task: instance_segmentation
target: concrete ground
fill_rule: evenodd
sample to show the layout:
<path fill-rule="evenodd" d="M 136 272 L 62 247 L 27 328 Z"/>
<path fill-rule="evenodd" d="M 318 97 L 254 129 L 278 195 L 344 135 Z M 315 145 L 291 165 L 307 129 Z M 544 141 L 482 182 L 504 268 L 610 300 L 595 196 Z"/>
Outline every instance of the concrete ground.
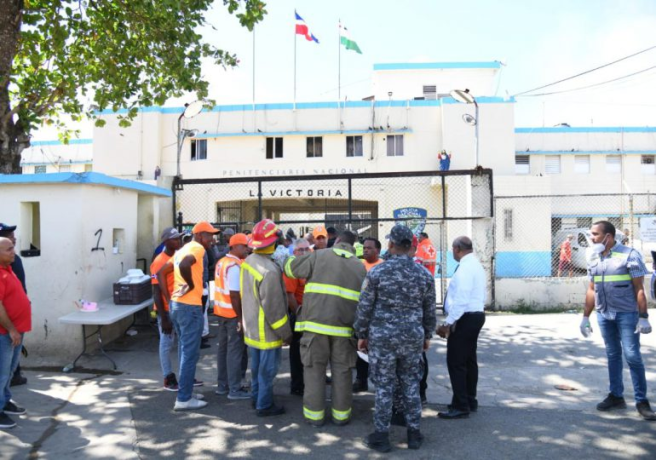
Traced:
<path fill-rule="evenodd" d="M 216 374 L 216 347 L 203 351 L 196 376 L 206 382 L 199 389 L 210 403 L 208 407 L 195 413 L 173 413 L 174 393 L 162 391 L 157 350 L 157 337 L 153 331 L 141 329 L 136 336 L 127 336 L 107 346 L 120 369 L 109 373 L 109 363 L 101 357 L 83 358 L 75 373 L 65 374 L 60 371 L 66 362 L 44 362 L 31 357 L 24 362 L 29 385 L 14 388 L 14 399 L 29 410 L 26 416 L 16 417 L 18 427 L 0 432 L 0 458 L 122 458 L 290 458 L 308 456 L 315 458 L 380 458 L 386 455 L 373 453 L 362 445 L 361 438 L 372 431 L 373 393 L 355 396 L 352 423 L 343 428 L 329 424 L 319 429 L 303 424 L 301 398 L 289 395 L 289 369 L 286 349 L 275 390 L 277 400 L 287 408 L 287 415 L 268 419 L 256 418 L 248 401 L 230 401 L 213 393 Z M 450 399 L 450 386 L 445 365 L 445 341 L 435 338 L 430 351 L 429 405 L 424 410 L 421 428 L 427 439 L 420 451 L 407 451 L 404 428 L 392 427 L 393 450 L 389 458 L 477 458 L 494 459 L 525 458 L 628 459 L 656 457 L 656 422 L 642 421 L 633 407 L 630 376 L 625 370 L 628 410 L 609 413 L 596 412 L 595 404 L 607 394 L 607 377 L 603 344 L 596 327 L 592 339 L 583 340 L 578 333 L 579 314 L 521 315 L 489 315 L 479 343 L 479 411 L 466 420 L 442 421 L 436 415 Z M 656 333 L 642 337 L 650 399 L 656 403 Z M 555 385 L 566 385 L 575 389 L 561 392 Z"/>

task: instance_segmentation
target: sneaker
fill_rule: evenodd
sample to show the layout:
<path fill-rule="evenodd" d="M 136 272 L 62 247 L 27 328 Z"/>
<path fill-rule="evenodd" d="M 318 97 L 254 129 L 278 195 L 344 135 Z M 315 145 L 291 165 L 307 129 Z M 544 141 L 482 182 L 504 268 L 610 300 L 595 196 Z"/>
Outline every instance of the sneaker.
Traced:
<path fill-rule="evenodd" d="M 260 410 L 257 410 L 257 416 L 260 417 L 276 416 L 281 415 L 286 413 L 285 409 L 281 406 L 277 406 L 273 403 L 269 408 Z"/>
<path fill-rule="evenodd" d="M 651 421 L 656 421 L 656 414 L 652 410 L 648 401 L 643 401 L 636 404 L 636 407 L 641 416 L 646 420 Z"/>
<path fill-rule="evenodd" d="M 174 407 L 174 411 L 195 410 L 204 408 L 208 403 L 204 401 L 199 400 L 192 397 L 191 399 L 185 402 L 181 402 L 176 400 Z"/>
<path fill-rule="evenodd" d="M 624 397 L 616 397 L 610 392 L 607 397 L 601 402 L 596 406 L 597 410 L 602 411 L 608 411 L 616 409 L 626 409 L 627 407 Z"/>
<path fill-rule="evenodd" d="M 192 398 L 196 399 L 201 401 L 205 399 L 204 395 L 200 393 L 193 393 L 192 396 Z"/>
<path fill-rule="evenodd" d="M 164 381 L 163 388 L 168 391 L 178 391 L 179 387 L 178 388 L 178 383 L 176 377 L 174 373 L 171 373 L 164 378 Z"/>
<path fill-rule="evenodd" d="M 389 439 L 389 432 L 380 432 L 376 431 L 376 432 L 370 434 L 364 438 L 364 444 L 371 449 L 375 450 L 379 452 L 384 453 L 391 451 L 391 445 Z"/>
<path fill-rule="evenodd" d="M 204 382 L 197 379 L 194 379 L 193 387 L 199 387 L 204 385 Z"/>
<path fill-rule="evenodd" d="M 419 429 L 407 429 L 407 439 L 408 449 L 416 450 L 420 448 L 423 442 L 424 438 Z"/>
<path fill-rule="evenodd" d="M 14 403 L 10 401 L 5 404 L 3 411 L 7 414 L 14 415 L 22 415 L 26 414 L 26 409 L 18 406 Z"/>
<path fill-rule="evenodd" d="M 16 426 L 16 423 L 7 415 L 3 412 L 0 412 L 0 429 L 8 429 L 12 428 Z"/>
<path fill-rule="evenodd" d="M 230 392 L 228 395 L 228 399 L 233 400 L 242 400 L 251 399 L 251 394 L 247 391 L 245 389 L 241 388 L 241 389 L 235 392 Z"/>
<path fill-rule="evenodd" d="M 219 396 L 227 395 L 229 392 L 228 388 L 225 388 L 219 387 L 215 392 L 216 395 L 221 395 Z"/>

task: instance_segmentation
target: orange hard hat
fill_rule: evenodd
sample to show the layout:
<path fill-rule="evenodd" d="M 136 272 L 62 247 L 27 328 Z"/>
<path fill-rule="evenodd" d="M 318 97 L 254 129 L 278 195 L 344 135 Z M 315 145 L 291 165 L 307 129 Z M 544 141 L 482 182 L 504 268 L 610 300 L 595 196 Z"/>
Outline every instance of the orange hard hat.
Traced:
<path fill-rule="evenodd" d="M 270 246 L 280 239 L 282 232 L 276 224 L 271 219 L 264 219 L 256 224 L 253 228 L 251 236 L 252 238 L 248 245 L 250 247 L 256 249 L 264 248 Z"/>

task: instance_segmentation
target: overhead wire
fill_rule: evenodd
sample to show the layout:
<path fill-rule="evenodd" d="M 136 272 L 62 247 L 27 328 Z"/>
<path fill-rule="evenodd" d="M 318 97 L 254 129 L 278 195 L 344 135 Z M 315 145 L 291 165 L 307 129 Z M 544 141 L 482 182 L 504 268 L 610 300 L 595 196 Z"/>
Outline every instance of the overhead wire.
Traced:
<path fill-rule="evenodd" d="M 577 74 L 554 82 L 515 94 L 512 96 L 515 97 L 520 96 L 525 94 L 539 90 L 565 82 L 607 67 L 631 58 L 649 51 L 656 49 L 656 45 L 650 47 L 640 51 L 627 56 L 621 58 L 611 62 Z"/>

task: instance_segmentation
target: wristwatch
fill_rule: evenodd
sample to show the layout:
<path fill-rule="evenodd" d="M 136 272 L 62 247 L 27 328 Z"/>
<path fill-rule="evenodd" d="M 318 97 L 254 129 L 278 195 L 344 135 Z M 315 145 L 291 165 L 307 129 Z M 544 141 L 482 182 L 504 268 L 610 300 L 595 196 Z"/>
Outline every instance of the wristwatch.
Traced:
<path fill-rule="evenodd" d="M 643 312 L 639 313 L 639 318 L 642 318 L 647 319 L 649 316 L 650 315 L 646 312 L 642 313 Z"/>

